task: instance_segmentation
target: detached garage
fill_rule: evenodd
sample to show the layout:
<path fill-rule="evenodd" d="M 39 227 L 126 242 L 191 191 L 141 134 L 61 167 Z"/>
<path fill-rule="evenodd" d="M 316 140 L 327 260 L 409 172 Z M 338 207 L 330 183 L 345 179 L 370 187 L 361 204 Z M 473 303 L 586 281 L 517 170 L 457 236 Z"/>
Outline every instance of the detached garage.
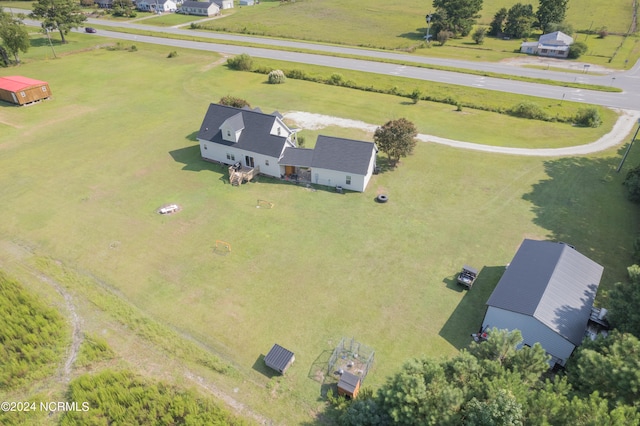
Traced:
<path fill-rule="evenodd" d="M 51 91 L 47 82 L 33 79 L 21 76 L 8 76 L 6 77 L 0 77 L 0 100 L 18 105 L 23 105 L 47 99 L 51 96 Z"/>
<path fill-rule="evenodd" d="M 562 243 L 525 239 L 488 300 L 486 313 L 482 329 L 492 327 L 509 330 L 520 329 L 525 345 L 531 346 L 538 342 L 551 357 L 550 364 L 564 366 L 576 347 L 580 345 L 585 336 L 593 305 L 603 272 L 603 267 L 577 251 L 572 246 Z"/>

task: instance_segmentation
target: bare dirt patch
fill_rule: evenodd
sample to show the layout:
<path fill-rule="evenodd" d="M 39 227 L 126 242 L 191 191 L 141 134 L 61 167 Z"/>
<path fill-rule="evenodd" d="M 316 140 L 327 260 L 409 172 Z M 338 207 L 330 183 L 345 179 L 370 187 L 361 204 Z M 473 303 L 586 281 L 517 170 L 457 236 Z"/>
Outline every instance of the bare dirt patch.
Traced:
<path fill-rule="evenodd" d="M 611 69 L 598 65 L 591 64 L 584 62 L 569 61 L 567 60 L 534 56 L 507 58 L 500 61 L 500 63 L 520 67 L 529 66 L 533 66 L 564 69 L 576 72 L 583 72 L 587 67 L 590 74 L 603 74 L 605 75 L 620 72 L 620 71 Z"/>

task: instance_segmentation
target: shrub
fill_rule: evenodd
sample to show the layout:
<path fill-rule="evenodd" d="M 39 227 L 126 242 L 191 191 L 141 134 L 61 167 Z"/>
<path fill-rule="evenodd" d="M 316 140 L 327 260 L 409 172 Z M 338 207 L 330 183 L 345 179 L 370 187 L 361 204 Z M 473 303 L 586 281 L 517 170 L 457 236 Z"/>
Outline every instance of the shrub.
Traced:
<path fill-rule="evenodd" d="M 576 42 L 571 45 L 570 44 L 569 50 L 568 57 L 572 59 L 576 59 L 586 53 L 588 49 L 587 45 L 583 42 Z"/>
<path fill-rule="evenodd" d="M 487 33 L 487 28 L 485 27 L 478 27 L 473 34 L 472 37 L 476 44 L 480 45 L 484 43 L 484 40 Z"/>
<path fill-rule="evenodd" d="M 576 125 L 583 127 L 591 127 L 595 128 L 600 126 L 602 124 L 602 120 L 598 110 L 596 107 L 588 107 L 579 109 L 573 120 Z"/>
<path fill-rule="evenodd" d="M 333 73 L 335 74 L 332 74 L 329 80 L 329 84 L 336 85 L 338 86 L 342 84 L 343 80 L 343 76 L 342 75 L 338 73 Z"/>
<path fill-rule="evenodd" d="M 597 30 L 598 37 L 602 39 L 606 38 L 609 35 L 608 30 L 608 29 L 605 25 Z"/>
<path fill-rule="evenodd" d="M 297 135 L 297 146 L 301 148 L 303 148 L 305 145 L 305 137 L 300 135 Z"/>
<path fill-rule="evenodd" d="M 227 61 L 228 66 L 232 69 L 242 71 L 251 71 L 253 64 L 253 60 L 250 55 L 244 53 L 229 59 Z"/>
<path fill-rule="evenodd" d="M 173 51 L 169 53 L 167 57 L 169 58 L 173 58 L 178 56 L 178 55 L 177 51 Z"/>
<path fill-rule="evenodd" d="M 537 104 L 529 101 L 525 101 L 518 104 L 511 108 L 507 112 L 508 114 L 513 116 L 522 118 L 544 120 L 548 119 L 548 118 L 543 109 Z"/>
<path fill-rule="evenodd" d="M 640 166 L 637 166 L 628 172 L 623 184 L 626 188 L 627 192 L 627 198 L 631 201 L 636 203 L 640 203 Z"/>
<path fill-rule="evenodd" d="M 304 71 L 296 69 L 294 69 L 285 73 L 286 77 L 294 79 L 304 80 L 306 79 L 306 75 Z"/>
<path fill-rule="evenodd" d="M 282 84 L 285 82 L 286 78 L 284 72 L 281 70 L 274 70 L 268 73 L 268 82 L 271 84 Z"/>
<path fill-rule="evenodd" d="M 443 46 L 448 40 L 449 39 L 453 37 L 455 35 L 450 31 L 442 30 L 437 33 L 437 39 L 441 46 Z"/>
<path fill-rule="evenodd" d="M 413 90 L 413 91 L 410 95 L 410 97 L 415 105 L 416 104 L 417 104 L 420 99 L 421 95 L 421 91 L 417 88 Z"/>
<path fill-rule="evenodd" d="M 238 108 L 242 108 L 246 106 L 250 108 L 250 105 L 246 100 L 228 95 L 226 95 L 220 99 L 219 104 Z"/>

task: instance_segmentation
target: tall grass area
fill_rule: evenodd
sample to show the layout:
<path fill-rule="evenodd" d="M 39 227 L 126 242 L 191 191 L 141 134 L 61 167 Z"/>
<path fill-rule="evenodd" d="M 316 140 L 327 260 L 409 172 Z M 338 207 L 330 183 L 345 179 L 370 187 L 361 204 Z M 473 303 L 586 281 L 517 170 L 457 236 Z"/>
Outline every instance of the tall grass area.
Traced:
<path fill-rule="evenodd" d="M 535 128 L 520 120 L 463 110 L 461 114 L 439 104 L 409 104 L 398 97 L 292 80 L 282 85 L 267 85 L 265 75 L 228 71 L 213 54 L 183 50 L 169 60 L 169 48 L 139 44 L 136 52 L 84 48 L 87 35 L 70 34 L 71 46 L 83 46 L 83 50 L 56 60 L 37 61 L 44 50 L 33 49 L 19 73 L 50 82 L 53 99 L 25 108 L 0 105 L 0 199 L 4 200 L 0 236 L 3 242 L 23 242 L 35 254 L 31 266 L 46 272 L 87 300 L 94 311 L 111 311 L 127 330 L 157 322 L 150 330 L 172 330 L 172 342 L 136 334 L 149 347 L 190 342 L 232 366 L 236 374 L 203 373 L 234 398 L 277 423 L 302 424 L 322 411 L 321 386 L 309 374 L 313 366 L 345 336 L 354 337 L 376 351 L 376 361 L 364 385 L 375 389 L 409 357 L 424 355 L 435 357 L 449 356 L 469 344 L 469 334 L 480 326 L 487 298 L 524 237 L 567 241 L 605 267 L 603 291 L 625 276 L 638 226 L 638 209 L 625 200 L 621 183 L 624 175 L 613 172 L 621 155 L 616 149 L 589 157 L 549 159 L 494 155 L 423 143 L 396 168 L 373 177 L 366 192 L 339 194 L 321 187 L 313 190 L 263 177 L 236 188 L 227 183 L 226 168 L 201 161 L 196 136 L 208 104 L 228 94 L 243 98 L 264 111 L 308 111 L 380 124 L 392 118 L 406 117 L 417 123 L 421 132 L 479 142 L 501 144 L 535 130 L 540 136 L 528 146 L 553 146 L 555 139 L 569 138 L 578 143 L 592 142 L 592 135 L 573 128 L 568 135 L 549 124 L 536 122 Z M 283 378 L 267 373 L 261 359 L 275 342 L 295 352 L 296 361 Z M 455 284 L 454 275 L 465 262 L 482 270 L 472 292 L 463 291 Z M 157 208 L 168 203 L 180 204 L 181 212 L 167 216 L 156 214 Z M 216 239 L 229 242 L 233 250 L 225 256 L 213 251 Z M 371 136 L 331 127 L 326 134 L 366 138 Z M 272 201 L 273 209 L 256 209 L 257 199 Z M 390 196 L 386 205 L 373 202 L 379 192 Z M 180 354 L 168 352 L 166 363 L 180 362 Z M 11 256 L 0 244 L 0 265 Z M 627 161 L 629 168 L 640 160 L 634 150 Z M 0 69 L 1 75 L 15 74 L 15 69 Z"/>
<path fill-rule="evenodd" d="M 7 392 L 48 376 L 55 372 L 64 352 L 64 346 L 68 339 L 69 333 L 67 326 L 59 312 L 55 309 L 47 306 L 40 298 L 24 289 L 21 285 L 0 271 L 0 362 L 2 366 L 0 372 L 0 392 Z"/>

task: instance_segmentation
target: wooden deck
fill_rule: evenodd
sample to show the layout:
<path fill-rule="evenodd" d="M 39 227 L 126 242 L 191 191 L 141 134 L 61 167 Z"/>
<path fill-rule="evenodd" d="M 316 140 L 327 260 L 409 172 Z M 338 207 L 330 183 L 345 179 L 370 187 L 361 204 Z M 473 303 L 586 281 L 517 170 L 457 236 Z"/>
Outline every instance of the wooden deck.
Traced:
<path fill-rule="evenodd" d="M 229 172 L 230 183 L 234 186 L 238 186 L 245 182 L 251 181 L 259 172 L 259 167 L 250 168 L 242 167 L 236 170 L 233 165 L 228 168 Z"/>

